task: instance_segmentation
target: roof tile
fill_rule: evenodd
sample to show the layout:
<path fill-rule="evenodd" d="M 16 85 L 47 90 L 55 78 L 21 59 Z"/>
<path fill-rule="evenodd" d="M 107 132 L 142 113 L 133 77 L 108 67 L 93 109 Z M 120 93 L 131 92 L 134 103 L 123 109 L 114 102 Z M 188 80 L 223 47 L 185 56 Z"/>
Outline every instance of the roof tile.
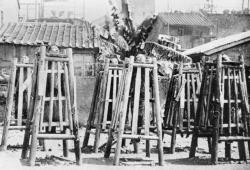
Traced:
<path fill-rule="evenodd" d="M 84 21 L 82 25 L 74 25 L 66 23 L 50 23 L 28 22 L 23 23 L 10 23 L 3 25 L 0 29 L 0 44 L 7 43 L 23 45 L 37 45 L 40 43 L 47 43 L 51 45 L 56 45 L 59 47 L 85 48 L 95 48 L 99 46 L 98 39 L 96 39 L 97 35 L 94 30 L 91 24 Z"/>
<path fill-rule="evenodd" d="M 163 21 L 163 22 L 167 23 L 171 25 L 184 25 L 201 26 L 213 26 L 213 25 L 208 18 L 200 13 L 160 13 L 159 16 Z"/>

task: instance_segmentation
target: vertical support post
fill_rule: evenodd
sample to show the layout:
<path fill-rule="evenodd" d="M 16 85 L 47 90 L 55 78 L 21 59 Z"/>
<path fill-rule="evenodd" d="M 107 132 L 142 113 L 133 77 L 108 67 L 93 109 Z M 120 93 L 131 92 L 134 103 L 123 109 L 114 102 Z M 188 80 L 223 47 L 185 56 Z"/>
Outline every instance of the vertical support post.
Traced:
<path fill-rule="evenodd" d="M 80 144 L 80 140 L 78 131 L 79 127 L 78 118 L 77 110 L 76 95 L 76 81 L 74 73 L 72 50 L 73 49 L 69 48 L 67 50 L 67 55 L 69 58 L 69 66 L 68 64 L 69 70 L 69 77 L 70 95 L 72 108 L 73 126 L 73 133 L 75 137 L 74 141 L 75 151 L 76 161 L 77 165 L 81 165 L 81 157 Z"/>
<path fill-rule="evenodd" d="M 119 128 L 117 140 L 117 144 L 115 154 L 115 158 L 114 163 L 115 165 L 119 165 L 120 153 L 121 151 L 122 137 L 124 129 L 126 116 L 128 100 L 129 96 L 129 92 L 131 84 L 132 74 L 133 69 L 134 57 L 132 56 L 131 55 L 130 60 L 128 70 L 126 77 L 126 82 L 124 91 L 123 102 L 123 106 L 121 114 L 119 115 L 120 117 Z"/>
<path fill-rule="evenodd" d="M 109 75 L 109 59 L 106 59 L 105 61 L 105 65 L 104 72 L 101 84 L 100 91 L 100 99 L 97 104 L 97 121 L 95 137 L 94 146 L 94 152 L 97 153 L 98 153 L 98 149 L 100 141 L 100 135 L 102 126 L 101 122 L 103 117 L 104 109 L 105 104 L 107 101 L 104 102 L 103 99 L 105 99 L 105 96 L 107 84 L 107 79 Z"/>
<path fill-rule="evenodd" d="M 7 101 L 7 105 L 5 109 L 6 113 L 5 111 L 4 124 L 2 138 L 0 150 L 6 150 L 7 148 L 7 142 L 9 130 L 11 116 L 11 112 L 12 112 L 14 98 L 15 86 L 16 73 L 17 69 L 16 66 L 17 62 L 17 58 L 14 58 L 13 63 L 12 72 L 11 77 L 8 84 L 8 92 Z"/>
<path fill-rule="evenodd" d="M 26 159 L 27 157 L 28 150 L 30 138 L 31 125 L 34 111 L 36 95 L 37 91 L 36 92 L 37 87 L 37 83 L 38 65 L 36 61 L 35 63 L 32 76 L 31 93 L 30 98 L 30 102 L 28 112 L 26 123 L 26 126 L 24 135 L 22 151 L 21 155 L 21 159 Z M 38 60 L 37 58 L 36 60 Z"/>
<path fill-rule="evenodd" d="M 17 115 L 17 124 L 18 126 L 22 126 L 22 121 L 23 105 L 23 92 L 24 88 L 23 90 L 24 73 L 24 69 L 25 68 L 21 67 L 19 69 L 19 80 L 17 81 L 19 81 L 18 85 L 19 83 L 18 94 L 18 107 L 17 112 L 18 110 Z"/>
<path fill-rule="evenodd" d="M 155 57 L 153 60 L 154 67 L 153 70 L 153 74 L 154 94 L 156 109 L 156 122 L 157 126 L 158 140 L 158 155 L 159 165 L 162 166 L 163 166 L 163 149 L 162 136 L 162 122 L 160 106 L 159 90 L 158 79 L 157 61 Z"/>
<path fill-rule="evenodd" d="M 35 100 L 33 120 L 32 129 L 31 147 L 30 152 L 29 164 L 32 166 L 36 165 L 35 164 L 35 158 L 37 146 L 37 137 L 39 125 L 39 121 L 41 110 L 40 105 L 41 107 L 42 97 L 44 96 L 39 96 L 39 91 L 37 92 L 36 93 L 36 98 Z M 44 46 L 42 46 L 41 49 L 39 62 L 38 67 L 38 79 L 37 85 L 40 86 L 44 83 L 41 82 L 41 77 L 39 77 L 40 76 L 42 76 L 44 67 L 45 61 L 44 61 L 46 53 L 46 47 Z M 39 86 L 38 89 L 40 89 Z"/>
<path fill-rule="evenodd" d="M 217 88 L 216 89 L 216 96 L 214 118 L 213 127 L 212 142 L 212 146 L 211 161 L 213 164 L 217 164 L 218 162 L 218 145 L 219 135 L 220 119 L 220 115 L 222 108 L 222 103 L 219 101 L 221 101 L 223 96 L 221 94 L 221 90 L 222 68 L 222 57 L 223 56 L 219 55 L 217 60 L 216 78 L 217 82 L 216 83 Z"/>

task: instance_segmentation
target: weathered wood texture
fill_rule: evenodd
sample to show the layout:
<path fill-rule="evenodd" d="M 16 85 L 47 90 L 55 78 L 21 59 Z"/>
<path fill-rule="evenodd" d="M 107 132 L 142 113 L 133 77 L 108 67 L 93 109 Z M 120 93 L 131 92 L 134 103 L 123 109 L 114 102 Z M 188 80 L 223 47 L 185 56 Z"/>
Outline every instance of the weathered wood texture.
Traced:
<path fill-rule="evenodd" d="M 247 88 L 246 87 L 246 81 L 243 57 L 242 56 L 240 62 L 226 62 L 222 61 L 222 56 L 218 56 L 217 63 L 207 63 L 205 64 L 203 77 L 197 112 L 197 116 L 195 122 L 195 127 L 191 145 L 190 157 L 194 157 L 198 138 L 206 136 L 208 137 L 212 137 L 211 160 L 213 164 L 217 164 L 218 160 L 218 142 L 225 142 L 225 156 L 229 161 L 231 158 L 231 142 L 238 142 L 239 156 L 241 160 L 247 161 L 250 156 L 248 152 L 250 147 L 249 143 L 250 135 L 249 131 L 250 120 Z M 245 147 L 248 142 L 248 149 Z"/>
<path fill-rule="evenodd" d="M 140 140 L 146 140 L 146 156 L 150 156 L 150 140 L 156 140 L 158 143 L 158 151 L 159 165 L 163 165 L 163 156 L 162 133 L 162 118 L 160 112 L 160 107 L 159 88 L 158 83 L 157 62 L 155 59 L 153 64 L 147 64 L 142 62 L 134 64 L 134 58 L 130 57 L 129 63 L 125 63 L 123 71 L 124 71 L 123 76 L 119 84 L 118 91 L 115 104 L 110 127 L 109 130 L 109 135 L 104 156 L 109 158 L 112 145 L 112 141 L 116 138 L 116 145 L 114 165 L 119 165 L 119 162 L 121 154 L 121 147 L 125 139 L 131 139 L 131 142 L 135 144 L 135 153 L 136 151 Z M 153 105 L 155 107 L 149 107 Z"/>
<path fill-rule="evenodd" d="M 64 156 L 67 156 L 67 144 L 65 140 L 73 140 L 75 145 L 74 150 L 76 157 L 76 162 L 79 166 L 81 164 L 80 141 L 78 131 L 79 127 L 78 122 L 77 106 L 76 102 L 75 79 L 73 70 L 72 49 L 67 49 L 66 57 L 59 60 L 60 55 L 54 56 L 55 55 L 46 54 L 46 47 L 42 45 L 36 65 L 32 82 L 32 99 L 30 103 L 29 113 L 26 127 L 23 150 L 22 151 L 22 159 L 27 158 L 29 140 L 31 137 L 30 151 L 28 163 L 34 167 L 36 158 L 37 142 L 38 139 L 63 140 L 64 152 Z"/>
<path fill-rule="evenodd" d="M 179 64 L 173 72 L 170 83 L 169 89 L 165 106 L 164 119 L 164 124 L 163 126 L 164 130 L 172 130 L 171 139 L 171 153 L 174 153 L 175 149 L 176 139 L 176 134 L 180 133 L 181 135 L 185 134 L 189 135 L 192 131 L 194 126 L 194 122 L 197 110 L 198 96 L 200 92 L 201 78 L 202 77 L 199 63 L 195 64 L 185 64 L 187 65 Z"/>
<path fill-rule="evenodd" d="M 99 73 L 96 78 L 96 83 L 93 95 L 90 112 L 89 115 L 85 133 L 82 149 L 84 150 L 84 149 L 88 144 L 89 139 L 91 130 L 95 129 L 94 150 L 97 154 L 100 143 L 100 134 L 103 133 L 107 133 L 111 121 L 112 115 L 112 113 L 114 109 L 117 93 L 118 87 L 119 84 L 122 76 L 122 65 L 114 64 L 110 63 L 110 62 L 107 58 L 105 62 L 104 70 L 100 72 Z"/>
<path fill-rule="evenodd" d="M 10 80 L 9 79 L 8 87 L 7 102 L 6 109 L 4 117 L 5 117 L 4 122 L 4 123 L 1 146 L 0 150 L 6 150 L 7 147 L 8 135 L 9 130 L 23 130 L 25 126 L 29 104 L 31 92 L 31 80 L 32 74 L 33 64 L 21 62 L 18 62 L 17 58 L 15 58 L 13 62 L 13 63 Z"/>

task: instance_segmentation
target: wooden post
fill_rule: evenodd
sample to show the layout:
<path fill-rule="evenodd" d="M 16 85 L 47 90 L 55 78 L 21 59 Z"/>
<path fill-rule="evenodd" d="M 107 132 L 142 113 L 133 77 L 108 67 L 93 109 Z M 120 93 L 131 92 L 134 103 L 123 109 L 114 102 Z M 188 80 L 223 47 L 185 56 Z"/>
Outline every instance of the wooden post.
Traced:
<path fill-rule="evenodd" d="M 32 132 L 31 145 L 30 154 L 29 163 L 32 167 L 33 166 L 35 165 L 35 161 L 36 157 L 35 158 L 37 146 L 37 137 L 39 125 L 39 120 L 41 111 L 40 108 L 41 103 L 42 99 L 42 96 L 39 96 L 39 90 L 36 94 L 36 96 L 34 108 L 33 122 L 32 127 Z M 43 71 L 45 62 L 46 48 L 45 46 L 42 46 L 41 49 L 40 57 L 38 63 L 39 61 L 38 70 L 38 75 L 41 75 Z M 37 85 L 40 86 L 42 85 L 42 82 L 40 82 L 40 77 L 38 77 L 38 81 Z M 40 89 L 39 86 L 38 89 Z"/>
<path fill-rule="evenodd" d="M 131 82 L 132 73 L 133 69 L 134 57 L 132 56 L 131 55 L 130 60 L 128 70 L 126 77 L 126 82 L 124 91 L 124 95 L 123 106 L 121 114 L 119 115 L 120 117 L 119 130 L 117 140 L 117 145 L 115 153 L 115 158 L 114 163 L 115 165 L 119 165 L 119 161 L 121 148 L 122 137 L 124 129 L 125 121 L 126 117 L 127 107 L 129 95 L 129 93 Z"/>
<path fill-rule="evenodd" d="M 100 100 L 98 101 L 97 108 L 97 121 L 95 137 L 94 148 L 94 152 L 97 154 L 100 141 L 100 133 L 102 128 L 101 126 L 101 122 L 103 117 L 104 107 L 106 100 L 104 103 L 103 100 L 105 96 L 107 84 L 107 80 L 109 73 L 109 59 L 106 59 L 105 61 L 105 65 L 104 72 L 101 84 L 100 91 Z"/>
<path fill-rule="evenodd" d="M 38 84 L 37 86 L 38 72 L 38 64 L 36 61 L 35 63 L 32 78 L 32 86 L 31 91 L 30 102 L 28 112 L 26 123 L 26 126 L 24 136 L 23 145 L 22 150 L 21 159 L 25 159 L 27 158 L 29 143 L 30 143 L 30 139 L 31 127 L 33 115 L 35 105 L 35 101 L 37 90 L 36 91 Z M 36 60 L 38 60 L 37 58 Z"/>
<path fill-rule="evenodd" d="M 7 148 L 7 141 L 9 129 L 10 123 L 11 113 L 12 111 L 14 98 L 15 86 L 16 73 L 17 69 L 16 66 L 17 62 L 17 58 L 14 58 L 12 72 L 10 80 L 8 86 L 8 92 L 7 105 L 5 111 L 6 111 L 5 114 L 4 125 L 2 138 L 0 150 L 6 150 Z"/>
<path fill-rule="evenodd" d="M 154 94 L 156 109 L 156 120 L 158 136 L 158 153 L 159 165 L 162 166 L 163 166 L 163 149 L 162 136 L 162 126 L 160 104 L 159 91 L 158 78 L 157 61 L 155 57 L 153 60 L 154 67 L 153 70 L 153 74 Z"/>
<path fill-rule="evenodd" d="M 217 164 L 218 162 L 218 149 L 219 131 L 219 126 L 220 121 L 219 121 L 221 110 L 222 110 L 222 106 L 220 101 L 222 96 L 221 95 L 221 88 L 222 64 L 222 57 L 220 54 L 218 57 L 216 73 L 216 81 L 217 79 L 216 86 L 217 84 L 216 93 L 216 100 L 214 116 L 214 124 L 212 138 L 212 146 L 211 161 L 213 164 Z"/>
<path fill-rule="evenodd" d="M 89 136 L 90 138 L 90 132 L 92 128 L 94 120 L 96 114 L 95 113 L 98 97 L 99 93 L 98 91 L 100 90 L 101 78 L 101 73 L 99 73 L 96 78 L 94 92 L 92 100 L 91 105 L 89 116 L 87 122 L 87 124 L 84 137 L 82 148 L 82 150 L 86 147 L 88 146 Z"/>
<path fill-rule="evenodd" d="M 73 49 L 69 48 L 67 50 L 67 55 L 69 58 L 69 65 L 68 63 L 69 71 L 69 77 L 70 95 L 72 108 L 73 126 L 73 133 L 75 137 L 74 141 L 75 151 L 76 161 L 77 165 L 81 165 L 81 158 L 80 143 L 80 139 L 78 131 L 79 127 L 78 118 L 77 110 L 76 95 L 76 81 L 74 73 L 73 61 L 72 50 Z"/>

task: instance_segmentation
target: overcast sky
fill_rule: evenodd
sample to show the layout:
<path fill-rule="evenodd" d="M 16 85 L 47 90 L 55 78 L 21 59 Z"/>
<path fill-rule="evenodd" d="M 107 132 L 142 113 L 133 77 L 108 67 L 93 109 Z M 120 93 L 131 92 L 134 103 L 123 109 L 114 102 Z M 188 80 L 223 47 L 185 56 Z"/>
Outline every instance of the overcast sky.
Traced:
<path fill-rule="evenodd" d="M 82 13 L 84 8 L 83 2 L 85 1 L 85 15 L 86 19 L 91 21 L 101 17 L 102 16 L 108 13 L 108 11 L 110 8 L 108 4 L 108 0 L 54 0 L 50 0 L 50 4 L 53 4 L 53 1 L 55 1 L 65 3 L 64 5 L 59 6 L 55 3 L 57 9 L 64 10 L 68 8 L 75 9 L 73 10 L 77 13 Z M 204 7 L 206 0 L 155 0 L 156 2 L 156 12 L 173 11 L 177 10 L 185 12 L 196 11 Z M 223 10 L 227 9 L 232 10 L 241 10 L 242 2 L 242 0 L 213 0 L 213 2 L 215 6 L 215 11 L 219 12 L 220 14 Z M 20 0 L 21 4 L 23 2 L 38 1 L 42 1 L 40 0 Z M 247 4 L 248 0 L 245 0 L 245 8 L 247 8 Z"/>
<path fill-rule="evenodd" d="M 180 10 L 186 12 L 192 11 L 196 11 L 204 7 L 204 2 L 205 4 L 206 0 L 155 0 L 156 2 L 156 12 L 171 11 Z M 100 14 L 107 12 L 109 8 L 108 7 L 108 0 L 85 0 L 86 6 L 86 17 L 91 20 L 95 19 L 93 18 L 99 18 L 97 17 L 102 15 Z M 233 10 L 241 10 L 242 2 L 242 0 L 213 0 L 214 6 L 215 4 L 215 9 L 217 12 L 221 12 L 226 9 Z M 245 6 L 247 9 L 247 1 L 249 0 L 245 0 Z"/>

